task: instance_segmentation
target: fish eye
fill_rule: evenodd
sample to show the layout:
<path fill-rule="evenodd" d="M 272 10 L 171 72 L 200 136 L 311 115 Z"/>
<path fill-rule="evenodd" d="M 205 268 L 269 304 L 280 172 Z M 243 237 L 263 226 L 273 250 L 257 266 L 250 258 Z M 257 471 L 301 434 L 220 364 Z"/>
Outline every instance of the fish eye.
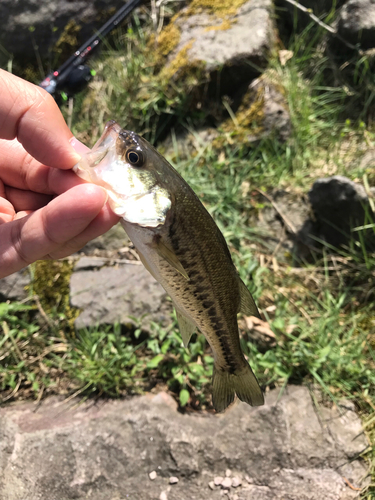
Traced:
<path fill-rule="evenodd" d="M 134 166 L 139 167 L 143 166 L 144 162 L 143 154 L 139 151 L 133 150 L 128 150 L 126 153 L 126 159 L 130 164 Z"/>

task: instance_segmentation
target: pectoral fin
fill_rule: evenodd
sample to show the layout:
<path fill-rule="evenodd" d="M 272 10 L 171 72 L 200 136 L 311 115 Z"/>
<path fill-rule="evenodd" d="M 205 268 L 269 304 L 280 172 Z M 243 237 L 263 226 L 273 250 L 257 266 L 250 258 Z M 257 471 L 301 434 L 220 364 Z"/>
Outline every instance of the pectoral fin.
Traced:
<path fill-rule="evenodd" d="M 164 259 L 175 269 L 183 276 L 189 281 L 189 277 L 186 271 L 175 254 L 174 251 L 169 248 L 160 240 L 155 242 L 155 247 L 157 252 L 160 257 Z"/>
<path fill-rule="evenodd" d="M 192 335 L 195 331 L 196 330 L 196 326 L 184 315 L 180 312 L 179 311 L 175 306 L 176 313 L 180 331 L 184 346 L 187 347 L 189 343 L 190 339 Z"/>
<path fill-rule="evenodd" d="M 254 316 L 260 318 L 260 315 L 254 300 L 249 291 L 241 279 L 239 278 L 240 299 L 241 298 L 239 313 L 240 312 L 247 316 Z"/>

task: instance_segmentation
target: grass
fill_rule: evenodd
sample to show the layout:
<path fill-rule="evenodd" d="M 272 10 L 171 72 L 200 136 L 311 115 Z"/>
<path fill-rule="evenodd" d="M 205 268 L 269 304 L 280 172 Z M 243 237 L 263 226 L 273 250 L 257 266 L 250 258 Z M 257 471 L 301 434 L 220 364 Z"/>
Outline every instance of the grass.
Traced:
<path fill-rule="evenodd" d="M 322 34 L 320 30 L 297 35 L 288 46 L 295 56 L 282 67 L 275 53 L 270 60 L 269 78 L 284 91 L 290 113 L 293 132 L 287 143 L 280 143 L 273 137 L 265 138 L 252 148 L 236 142 L 234 133 L 223 132 L 225 141 L 220 149 L 201 140 L 197 128 L 212 118 L 207 109 L 199 110 L 191 104 L 192 88 L 169 85 L 158 77 L 158 71 L 149 55 L 148 38 L 150 29 L 137 21 L 126 33 L 118 33 L 117 48 L 107 47 L 95 64 L 97 75 L 87 92 L 76 99 L 72 119 L 74 134 L 91 146 L 100 134 L 106 120 L 115 117 L 127 128 L 133 128 L 154 141 L 163 136 L 167 127 L 173 122 L 177 132 L 187 129 L 195 144 L 188 158 L 180 151 L 176 139 L 169 158 L 200 197 L 224 233 L 241 276 L 254 295 L 275 335 L 274 347 L 266 349 L 252 340 L 251 332 L 241 325 L 241 343 L 264 390 L 295 382 L 320 387 L 327 404 L 346 398 L 354 401 L 362 417 L 371 445 L 364 455 L 374 478 L 375 464 L 375 315 L 373 303 L 375 284 L 375 256 L 366 248 L 362 236 L 374 227 L 371 219 L 355 232 L 360 238 L 353 238 L 350 246 L 339 250 L 326 248 L 314 263 L 295 268 L 290 255 L 274 254 L 268 243 L 269 237 L 253 226 L 258 214 L 269 205 L 256 190 L 284 190 L 297 199 L 307 192 L 316 178 L 339 173 L 357 181 L 374 179 L 373 171 L 362 171 L 358 165 L 362 153 L 374 144 L 374 129 L 363 118 L 363 109 L 354 116 L 353 109 L 360 100 L 356 82 L 364 86 L 364 103 L 371 104 L 371 88 L 366 85 L 372 70 L 364 61 L 358 62 L 356 80 L 350 93 L 344 83 L 334 86 L 327 84 L 327 60 L 321 44 Z M 0 343 L 0 389 L 5 401 L 20 397 L 42 398 L 50 393 L 121 396 L 166 387 L 187 411 L 198 409 L 210 410 L 210 383 L 213 359 L 202 334 L 193 336 L 188 352 L 182 345 L 175 318 L 167 331 L 154 323 L 150 336 L 137 329 L 126 333 L 118 325 L 75 332 L 72 328 L 74 313 L 61 298 L 59 309 L 48 308 L 48 302 L 43 302 L 43 285 L 36 278 L 28 302 L 0 304 L 0 325 L 3 331 Z M 62 286 L 66 286 L 66 276 L 57 265 L 47 283 L 63 278 Z M 374 499 L 375 491 L 373 484 L 362 491 L 362 499 Z"/>

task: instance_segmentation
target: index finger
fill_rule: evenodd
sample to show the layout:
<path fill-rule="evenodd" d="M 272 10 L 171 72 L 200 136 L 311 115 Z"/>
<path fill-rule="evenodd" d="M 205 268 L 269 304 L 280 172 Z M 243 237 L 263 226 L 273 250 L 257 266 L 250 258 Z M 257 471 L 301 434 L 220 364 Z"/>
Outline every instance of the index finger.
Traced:
<path fill-rule="evenodd" d="M 79 161 L 80 157 L 74 150 L 69 141 L 73 136 L 65 122 L 60 110 L 51 95 L 39 87 L 0 69 L 0 89 L 1 93 L 0 108 L 0 138 L 10 140 L 17 138 L 29 154 L 43 164 L 63 169 L 70 169 Z"/>
<path fill-rule="evenodd" d="M 0 179 L 7 186 L 21 190 L 27 190 L 35 193 L 54 194 L 60 194 L 74 186 L 82 183 L 72 170 L 64 171 L 46 166 L 42 164 L 26 152 L 22 145 L 16 140 L 0 140 Z M 90 149 L 75 140 L 71 142 L 79 154 L 84 154 Z"/>

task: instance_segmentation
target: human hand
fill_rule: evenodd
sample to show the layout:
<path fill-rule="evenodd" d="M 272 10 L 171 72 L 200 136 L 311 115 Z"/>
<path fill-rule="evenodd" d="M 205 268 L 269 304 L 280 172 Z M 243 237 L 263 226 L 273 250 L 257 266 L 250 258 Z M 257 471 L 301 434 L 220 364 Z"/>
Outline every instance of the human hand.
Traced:
<path fill-rule="evenodd" d="M 118 218 L 110 209 L 107 203 L 107 194 L 103 188 L 85 183 L 70 170 L 80 159 L 79 153 L 83 153 L 87 148 L 75 139 L 66 124 L 53 98 L 42 89 L 0 69 L 0 279 L 40 259 L 57 259 L 67 256 L 83 247 L 87 242 L 105 232 L 117 222 Z"/>

